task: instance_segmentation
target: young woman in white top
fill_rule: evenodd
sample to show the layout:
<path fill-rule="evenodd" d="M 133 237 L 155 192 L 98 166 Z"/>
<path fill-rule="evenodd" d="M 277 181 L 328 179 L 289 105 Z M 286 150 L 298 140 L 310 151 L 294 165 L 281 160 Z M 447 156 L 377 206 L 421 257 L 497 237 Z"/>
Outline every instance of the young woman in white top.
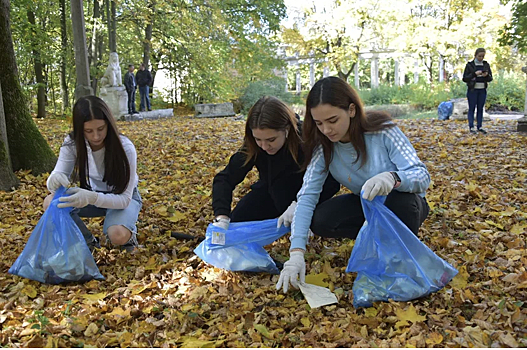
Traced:
<path fill-rule="evenodd" d="M 69 196 L 61 197 L 59 207 L 75 207 L 71 215 L 83 234 L 90 248 L 99 247 L 98 241 L 87 228 L 81 218 L 105 216 L 103 231 L 110 243 L 131 251 L 137 246 L 137 232 L 136 223 L 142 205 L 142 201 L 138 191 L 137 158 L 136 148 L 128 138 L 119 134 L 114 118 L 105 102 L 96 96 L 87 96 L 79 99 L 73 109 L 73 130 L 66 138 L 60 149 L 58 161 L 47 182 L 47 186 L 51 193 L 44 201 L 44 209 L 48 207 L 56 190 L 61 186 L 67 187 L 78 182 L 79 186 L 68 189 Z"/>

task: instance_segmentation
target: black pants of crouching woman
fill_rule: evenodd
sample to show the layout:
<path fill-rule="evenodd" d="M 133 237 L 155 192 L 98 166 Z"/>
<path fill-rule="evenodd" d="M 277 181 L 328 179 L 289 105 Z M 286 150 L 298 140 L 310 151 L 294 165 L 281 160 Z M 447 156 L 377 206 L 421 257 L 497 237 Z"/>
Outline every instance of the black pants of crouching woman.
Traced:
<path fill-rule="evenodd" d="M 311 229 L 315 235 L 331 238 L 348 238 L 355 239 L 365 220 L 360 198 L 357 194 L 346 194 L 334 197 L 318 205 L 314 212 L 311 225 Z M 413 233 L 417 235 L 419 228 L 429 214 L 429 207 L 426 199 L 416 194 L 412 193 L 401 192 L 394 190 L 386 198 L 385 204 Z"/>

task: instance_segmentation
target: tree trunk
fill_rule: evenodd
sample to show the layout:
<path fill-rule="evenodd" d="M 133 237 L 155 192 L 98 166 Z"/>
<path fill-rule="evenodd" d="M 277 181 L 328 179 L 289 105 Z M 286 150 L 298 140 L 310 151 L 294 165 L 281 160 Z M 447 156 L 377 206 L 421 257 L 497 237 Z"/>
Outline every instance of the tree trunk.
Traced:
<path fill-rule="evenodd" d="M 99 0 L 94 0 L 93 3 L 94 8 L 93 13 L 93 27 L 92 38 L 91 42 L 92 50 L 91 65 L 94 76 L 91 77 L 92 84 L 92 88 L 95 94 L 96 90 L 97 92 L 98 78 L 99 56 L 102 54 L 99 50 L 100 35 L 99 30 L 99 19 L 101 14 Z"/>
<path fill-rule="evenodd" d="M 153 26 L 152 23 L 150 23 L 146 25 L 145 32 L 144 49 L 143 62 L 147 68 L 148 68 L 150 60 L 151 44 Z"/>
<path fill-rule="evenodd" d="M 75 92 L 75 100 L 77 100 L 81 97 L 94 94 L 90 84 L 90 78 L 86 42 L 85 25 L 82 0 L 71 0 L 71 13 L 73 28 L 73 33 L 75 52 L 75 63 L 77 82 Z"/>
<path fill-rule="evenodd" d="M 66 14 L 66 0 L 59 0 L 60 12 L 61 34 L 61 42 L 62 46 L 61 53 L 60 72 L 61 78 L 61 86 L 63 106 L 63 115 L 65 110 L 69 108 L 70 105 L 69 100 L 69 95 L 66 71 L 67 73 L 67 61 L 68 39 L 67 35 Z"/>
<path fill-rule="evenodd" d="M 6 123 L 8 144 L 13 170 L 31 169 L 35 175 L 51 171 L 55 165 L 56 157 L 34 123 L 27 108 L 27 102 L 20 85 L 11 32 L 9 11 L 10 5 L 9 0 L 0 0 L 0 48 L 0 65 L 3 69 L 0 75 L 0 84 L 5 90 L 2 97 Z"/>
<path fill-rule="evenodd" d="M 110 52 L 117 52 L 116 37 L 116 6 L 114 0 L 106 0 L 107 21 L 109 40 L 109 46 Z"/>
<path fill-rule="evenodd" d="M 37 118 L 45 118 L 46 114 L 45 106 L 46 102 L 46 98 L 45 83 L 43 73 L 40 50 L 38 49 L 38 45 L 35 41 L 38 37 L 36 26 L 35 15 L 33 11 L 29 10 L 27 12 L 28 20 L 32 27 L 31 31 L 32 33 L 32 48 L 34 64 L 34 68 L 37 86 Z"/>
<path fill-rule="evenodd" d="M 1 83 L 0 86 L 0 190 L 4 191 L 8 191 L 14 188 L 18 187 L 19 183 L 18 179 L 12 170 L 11 160 L 9 154 L 9 150 L 8 143 L 5 120 L 4 109 L 2 100 Z"/>

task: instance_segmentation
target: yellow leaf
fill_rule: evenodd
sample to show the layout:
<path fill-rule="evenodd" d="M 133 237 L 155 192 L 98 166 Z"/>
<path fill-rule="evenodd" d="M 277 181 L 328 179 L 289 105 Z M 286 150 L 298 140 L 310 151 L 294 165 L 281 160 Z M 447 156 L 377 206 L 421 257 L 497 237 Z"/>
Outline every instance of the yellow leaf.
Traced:
<path fill-rule="evenodd" d="M 515 224 L 510 230 L 510 234 L 511 233 L 519 235 L 525 232 L 527 228 L 527 224 L 522 225 L 518 223 L 519 224 Z"/>
<path fill-rule="evenodd" d="M 98 329 L 99 330 L 96 324 L 92 322 L 93 323 L 90 323 L 88 327 L 85 331 L 84 334 L 86 337 L 90 337 L 98 333 Z"/>
<path fill-rule="evenodd" d="M 186 217 L 184 213 L 177 211 L 175 212 L 174 212 L 173 216 L 168 217 L 168 220 L 175 223 L 185 218 Z"/>
<path fill-rule="evenodd" d="M 166 216 L 168 215 L 167 211 L 167 207 L 165 206 L 161 206 L 157 207 L 154 211 L 159 215 L 162 216 Z"/>
<path fill-rule="evenodd" d="M 426 336 L 426 341 L 425 339 L 426 344 L 431 345 L 435 345 L 439 344 L 443 341 L 443 337 L 440 333 L 436 332 L 432 332 Z"/>
<path fill-rule="evenodd" d="M 200 340 L 196 338 L 190 337 L 186 337 L 186 338 L 181 346 L 183 348 L 211 348 L 215 347 L 215 343 L 214 341 L 206 340 Z"/>
<path fill-rule="evenodd" d="M 270 333 L 269 332 L 265 326 L 260 324 L 256 324 L 255 323 L 254 328 L 259 332 L 265 337 L 269 339 L 273 339 L 273 335 Z"/>
<path fill-rule="evenodd" d="M 311 325 L 310 321 L 308 317 L 303 317 L 302 319 L 301 317 L 301 322 L 304 326 L 305 327 L 310 327 Z"/>
<path fill-rule="evenodd" d="M 51 336 L 49 336 L 46 343 L 45 348 L 58 348 L 58 338 Z"/>
<path fill-rule="evenodd" d="M 371 307 L 364 310 L 365 312 L 365 316 L 368 317 L 373 317 L 377 316 L 378 310 L 376 308 L 372 307 Z"/>
<path fill-rule="evenodd" d="M 330 278 L 329 277 L 326 273 L 323 272 L 319 274 L 311 274 L 306 276 L 305 281 L 306 283 L 311 284 L 312 284 L 323 287 L 328 287 L 329 283 L 323 281 Z"/>
<path fill-rule="evenodd" d="M 498 228 L 502 230 L 504 229 L 502 225 L 494 222 L 490 220 L 485 220 L 486 223 L 490 225 Z"/>
<path fill-rule="evenodd" d="M 85 299 L 92 301 L 96 301 L 101 300 L 105 298 L 107 294 L 104 292 L 100 292 L 102 293 L 90 294 L 84 294 L 81 296 Z"/>
<path fill-rule="evenodd" d="M 29 284 L 28 285 L 24 285 L 26 286 L 20 291 L 24 294 L 33 299 L 34 298 L 38 295 L 37 294 L 36 288 Z"/>
<path fill-rule="evenodd" d="M 466 287 L 467 286 L 467 282 L 469 275 L 467 271 L 466 270 L 466 266 L 462 266 L 458 269 L 459 273 L 452 279 L 453 280 L 449 283 L 451 287 L 462 289 Z"/>
<path fill-rule="evenodd" d="M 426 316 L 420 316 L 417 312 L 413 304 L 409 304 L 411 305 L 405 310 L 399 309 L 399 308 L 395 310 L 395 313 L 399 320 L 405 322 L 403 321 L 408 321 L 414 323 L 420 322 L 426 320 Z"/>

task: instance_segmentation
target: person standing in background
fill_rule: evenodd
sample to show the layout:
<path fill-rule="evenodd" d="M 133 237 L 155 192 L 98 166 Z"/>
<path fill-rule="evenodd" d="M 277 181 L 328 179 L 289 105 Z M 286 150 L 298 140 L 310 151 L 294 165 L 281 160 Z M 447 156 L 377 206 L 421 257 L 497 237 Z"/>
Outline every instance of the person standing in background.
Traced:
<path fill-rule="evenodd" d="M 486 130 L 482 128 L 483 116 L 483 111 L 486 100 L 488 82 L 492 82 L 493 78 L 490 66 L 484 59 L 486 52 L 484 48 L 478 48 L 475 53 L 474 60 L 468 62 L 466 65 L 463 76 L 463 80 L 467 85 L 467 97 L 469 106 L 468 119 L 470 133 L 475 134 L 480 131 L 483 134 L 487 134 Z M 477 132 L 474 128 L 474 113 L 477 106 L 476 120 L 477 118 Z"/>
<path fill-rule="evenodd" d="M 142 63 L 139 70 L 136 75 L 137 84 L 139 88 L 140 98 L 140 110 L 141 112 L 145 111 L 145 107 L 150 111 L 152 110 L 150 101 L 149 96 L 149 87 L 152 82 L 152 76 L 150 72 L 146 67 L 144 63 Z"/>
<path fill-rule="evenodd" d="M 129 64 L 128 68 L 128 72 L 125 74 L 124 79 L 124 84 L 126 88 L 126 90 L 128 94 L 128 113 L 131 114 L 137 114 L 138 112 L 136 111 L 135 104 L 135 96 L 137 85 L 135 77 L 133 72 L 135 68 L 133 64 Z"/>

